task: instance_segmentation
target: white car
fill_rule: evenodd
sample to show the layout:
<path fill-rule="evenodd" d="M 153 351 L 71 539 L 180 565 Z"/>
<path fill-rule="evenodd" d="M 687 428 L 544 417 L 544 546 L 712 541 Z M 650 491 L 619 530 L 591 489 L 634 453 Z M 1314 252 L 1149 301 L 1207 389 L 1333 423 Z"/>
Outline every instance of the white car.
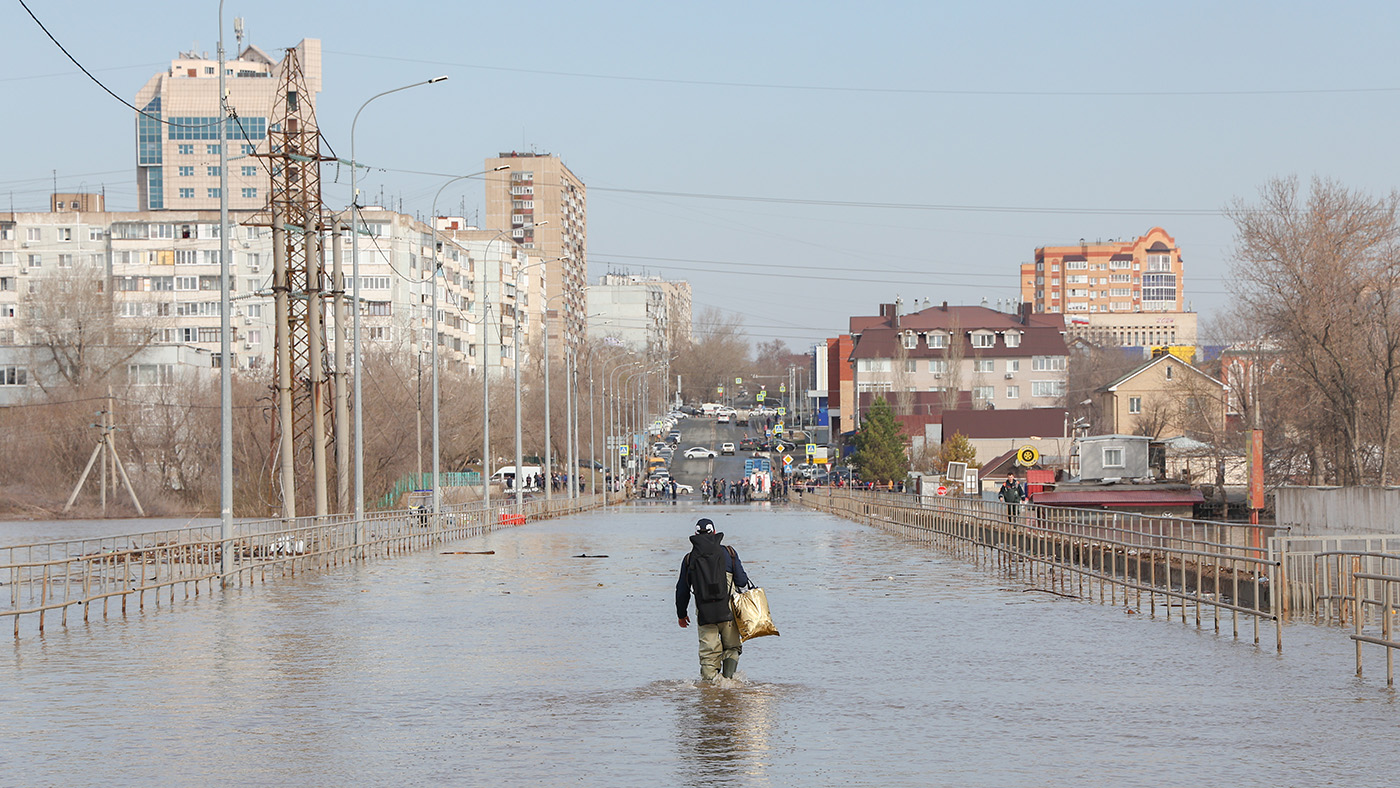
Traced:
<path fill-rule="evenodd" d="M 730 442 L 726 442 L 721 445 L 721 454 L 726 455 L 733 455 L 735 452 L 735 444 Z"/>
<path fill-rule="evenodd" d="M 694 494 L 694 488 L 690 485 L 677 483 L 676 488 L 678 494 Z"/>
<path fill-rule="evenodd" d="M 713 458 L 717 455 L 715 451 L 702 447 L 697 446 L 689 449 L 684 452 L 684 457 L 688 459 L 704 459 Z"/>
<path fill-rule="evenodd" d="M 717 418 L 717 423 L 730 423 L 731 418 L 729 413 L 725 412 L 718 415 Z"/>

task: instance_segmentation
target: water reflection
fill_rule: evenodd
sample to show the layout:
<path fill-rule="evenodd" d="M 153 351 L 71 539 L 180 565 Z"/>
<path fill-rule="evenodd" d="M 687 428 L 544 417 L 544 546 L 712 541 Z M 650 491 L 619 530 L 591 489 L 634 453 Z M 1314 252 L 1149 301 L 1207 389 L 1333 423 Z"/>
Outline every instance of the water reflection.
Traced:
<path fill-rule="evenodd" d="M 434 551 L 202 597 L 130 619 L 59 629 L 0 650 L 0 785 L 87 785 L 100 768 L 105 786 L 263 785 L 276 786 L 522 785 L 957 786 L 1383 785 L 1400 766 L 1400 756 L 1381 744 L 1400 710 L 1381 680 L 1354 681 L 1345 633 L 1306 626 L 1289 628 L 1285 655 L 1108 607 L 1021 592 L 1013 583 L 930 550 L 851 523 L 783 508 L 673 504 L 668 501 L 503 531 L 443 549 L 496 552 L 492 555 L 442 555 Z M 674 574 L 699 511 L 717 520 L 767 594 L 782 636 L 747 642 L 738 681 L 711 686 L 696 680 L 696 635 L 674 625 Z M 23 780 L 9 769 L 23 758 Z"/>

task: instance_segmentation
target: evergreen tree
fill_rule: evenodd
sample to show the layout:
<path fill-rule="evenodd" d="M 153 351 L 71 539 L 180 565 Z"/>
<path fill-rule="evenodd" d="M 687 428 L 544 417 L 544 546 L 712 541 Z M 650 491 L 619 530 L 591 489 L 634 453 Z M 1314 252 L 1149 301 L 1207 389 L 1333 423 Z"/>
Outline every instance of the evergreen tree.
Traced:
<path fill-rule="evenodd" d="M 940 470 L 946 469 L 949 462 L 961 462 L 971 467 L 980 467 L 980 463 L 976 462 L 976 451 L 966 436 L 960 432 L 956 432 L 941 445 L 939 458 Z"/>
<path fill-rule="evenodd" d="M 904 479 L 908 474 L 909 462 L 906 452 L 906 440 L 902 426 L 895 418 L 891 407 L 883 397 L 876 397 L 855 436 L 856 451 L 852 460 L 864 481 L 885 482 Z"/>

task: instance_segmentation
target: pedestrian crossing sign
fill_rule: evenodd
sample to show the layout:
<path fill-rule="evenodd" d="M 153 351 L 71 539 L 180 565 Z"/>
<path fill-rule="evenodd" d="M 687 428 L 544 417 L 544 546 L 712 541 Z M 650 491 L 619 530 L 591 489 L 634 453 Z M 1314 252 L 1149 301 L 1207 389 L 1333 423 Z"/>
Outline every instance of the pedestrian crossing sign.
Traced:
<path fill-rule="evenodd" d="M 757 392 L 756 399 L 759 403 L 765 401 L 766 397 L 766 390 L 761 390 Z"/>
<path fill-rule="evenodd" d="M 629 449 L 630 447 L 626 445 L 623 445 L 619 447 L 620 456 L 625 457 L 629 455 Z"/>
<path fill-rule="evenodd" d="M 786 408 L 782 406 L 781 406 L 777 408 L 777 412 L 779 416 L 787 414 L 786 413 Z"/>
<path fill-rule="evenodd" d="M 807 456 L 811 456 L 816 454 L 817 447 L 815 443 L 807 443 L 805 446 L 805 452 Z"/>

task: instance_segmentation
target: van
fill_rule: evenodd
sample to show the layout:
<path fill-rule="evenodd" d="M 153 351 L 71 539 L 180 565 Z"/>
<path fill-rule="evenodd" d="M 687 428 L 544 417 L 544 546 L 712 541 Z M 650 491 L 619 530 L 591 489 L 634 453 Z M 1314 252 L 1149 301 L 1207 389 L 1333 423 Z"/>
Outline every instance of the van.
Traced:
<path fill-rule="evenodd" d="M 491 483 L 499 483 L 510 489 L 514 489 L 514 482 L 517 477 L 516 466 L 504 466 L 496 471 L 490 478 Z M 542 466 L 535 466 L 525 465 L 520 467 L 523 476 L 529 479 L 542 478 Z M 522 488 L 527 491 L 534 491 L 540 489 L 533 482 Z"/>

